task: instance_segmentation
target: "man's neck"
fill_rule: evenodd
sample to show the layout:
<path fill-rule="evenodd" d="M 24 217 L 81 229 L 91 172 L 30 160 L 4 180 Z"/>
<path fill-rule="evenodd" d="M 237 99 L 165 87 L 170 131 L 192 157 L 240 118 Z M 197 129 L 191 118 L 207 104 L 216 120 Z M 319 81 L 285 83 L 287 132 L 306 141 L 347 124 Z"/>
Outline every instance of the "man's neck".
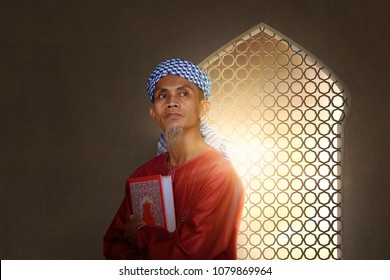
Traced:
<path fill-rule="evenodd" d="M 209 147 L 203 140 L 199 130 L 184 131 L 182 136 L 178 144 L 173 147 L 168 147 L 168 155 L 169 153 L 168 163 L 172 166 L 180 165 L 181 164 L 197 156 L 203 152 Z"/>

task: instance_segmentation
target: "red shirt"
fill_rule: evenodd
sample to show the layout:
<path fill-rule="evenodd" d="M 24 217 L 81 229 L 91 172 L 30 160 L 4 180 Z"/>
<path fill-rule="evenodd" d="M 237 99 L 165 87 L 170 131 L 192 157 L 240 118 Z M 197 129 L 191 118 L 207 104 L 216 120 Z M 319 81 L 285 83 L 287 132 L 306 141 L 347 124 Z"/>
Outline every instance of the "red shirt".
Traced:
<path fill-rule="evenodd" d="M 163 154 L 154 158 L 136 170 L 130 177 L 138 177 L 158 174 L 172 176 L 176 219 L 176 230 L 172 233 L 160 228 L 145 226 L 137 230 L 137 248 L 132 248 L 123 235 L 123 226 L 129 219 L 131 212 L 127 193 L 104 238 L 104 254 L 107 259 L 237 259 L 237 239 L 244 201 L 244 189 L 241 180 L 230 162 L 218 151 L 210 148 L 196 157 L 180 165 L 169 167 L 167 163 L 167 154 Z"/>

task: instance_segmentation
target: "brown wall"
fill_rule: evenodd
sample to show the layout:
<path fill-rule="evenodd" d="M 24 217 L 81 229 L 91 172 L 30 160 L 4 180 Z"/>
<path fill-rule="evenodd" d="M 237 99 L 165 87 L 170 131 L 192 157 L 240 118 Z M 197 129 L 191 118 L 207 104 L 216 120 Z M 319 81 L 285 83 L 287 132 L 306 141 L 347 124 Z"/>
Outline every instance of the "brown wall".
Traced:
<path fill-rule="evenodd" d="M 390 171 L 389 144 L 390 136 L 389 49 L 390 20 L 387 1 L 250 1 L 246 0 L 200 1 L 87 0 L 83 1 L 39 0 L 24 1 L 2 0 L 0 4 L 0 140 L 1 147 L 0 168 L 0 258 L 6 259 L 102 259 L 102 237 L 122 198 L 126 177 L 139 165 L 154 155 L 158 130 L 148 116 L 145 84 L 148 74 L 157 63 L 166 58 L 181 57 L 198 63 L 219 47 L 260 22 L 264 22 L 294 40 L 327 64 L 343 81 L 349 89 L 352 99 L 352 107 L 345 133 L 345 183 L 343 193 L 343 254 L 346 259 L 390 259 Z"/>

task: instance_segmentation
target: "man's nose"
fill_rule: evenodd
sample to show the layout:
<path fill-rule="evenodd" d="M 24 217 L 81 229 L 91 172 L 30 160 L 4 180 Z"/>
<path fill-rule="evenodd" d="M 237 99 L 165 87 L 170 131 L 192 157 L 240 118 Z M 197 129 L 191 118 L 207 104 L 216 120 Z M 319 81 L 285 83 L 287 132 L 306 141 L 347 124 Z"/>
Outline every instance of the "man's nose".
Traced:
<path fill-rule="evenodd" d="M 169 109 L 172 108 L 179 107 L 179 104 L 176 97 L 171 95 L 167 97 L 167 103 L 166 107 Z"/>

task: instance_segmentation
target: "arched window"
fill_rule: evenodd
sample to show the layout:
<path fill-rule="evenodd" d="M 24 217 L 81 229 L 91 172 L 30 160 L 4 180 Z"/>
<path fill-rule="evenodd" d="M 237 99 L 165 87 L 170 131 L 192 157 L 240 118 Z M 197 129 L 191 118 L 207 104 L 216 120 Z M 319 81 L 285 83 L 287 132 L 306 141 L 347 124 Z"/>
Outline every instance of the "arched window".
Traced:
<path fill-rule="evenodd" d="M 342 147 L 343 126 L 349 104 L 349 99 L 346 89 L 332 72 L 314 56 L 288 38 L 264 24 L 260 24 L 235 39 L 210 56 L 200 64 L 209 74 L 213 82 L 211 98 L 212 110 L 206 120 L 232 141 L 228 145 L 232 153 L 233 161 L 246 186 L 246 200 L 238 243 L 238 254 L 240 259 L 341 259 L 341 227 Z"/>

